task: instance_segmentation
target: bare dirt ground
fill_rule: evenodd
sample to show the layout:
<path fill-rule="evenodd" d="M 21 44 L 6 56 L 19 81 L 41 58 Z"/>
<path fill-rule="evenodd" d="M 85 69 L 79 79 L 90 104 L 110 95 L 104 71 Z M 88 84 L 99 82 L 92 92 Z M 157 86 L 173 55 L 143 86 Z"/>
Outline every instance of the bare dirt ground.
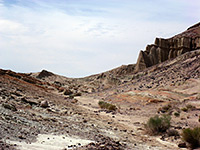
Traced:
<path fill-rule="evenodd" d="M 124 76 L 110 76 L 109 73 L 97 75 L 79 79 L 72 79 L 60 76 L 44 71 L 43 73 L 21 74 L 5 70 L 0 70 L 0 149 L 33 149 L 37 150 L 46 149 L 66 149 L 89 150 L 95 149 L 104 150 L 143 150 L 147 149 L 156 150 L 160 150 L 179 149 L 178 144 L 182 143 L 181 134 L 184 128 L 199 126 L 200 96 L 200 50 L 187 53 L 175 59 L 154 66 L 136 74 Z M 145 125 L 148 119 L 152 116 L 166 114 L 171 115 L 171 125 L 170 130 L 176 130 L 179 135 L 170 135 L 168 132 L 158 136 L 151 136 L 146 132 Z M 110 111 L 99 108 L 98 101 L 104 101 L 113 104 L 118 107 L 116 111 Z M 174 114 L 179 112 L 179 117 Z"/>

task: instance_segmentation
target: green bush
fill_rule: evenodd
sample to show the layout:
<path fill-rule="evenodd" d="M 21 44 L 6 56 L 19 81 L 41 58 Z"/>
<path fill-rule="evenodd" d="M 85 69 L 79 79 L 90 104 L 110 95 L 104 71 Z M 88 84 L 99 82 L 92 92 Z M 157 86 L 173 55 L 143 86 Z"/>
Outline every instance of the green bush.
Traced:
<path fill-rule="evenodd" d="M 147 130 L 150 133 L 148 134 L 157 135 L 161 133 L 166 132 L 166 131 L 170 126 L 171 117 L 167 115 L 164 115 L 160 117 L 158 115 L 154 115 L 156 116 L 150 118 L 145 126 Z"/>
<path fill-rule="evenodd" d="M 98 103 L 100 107 L 100 108 L 105 109 L 112 111 L 116 111 L 117 109 L 118 108 L 114 105 L 103 101 L 99 101 L 99 103 Z"/>
<path fill-rule="evenodd" d="M 192 149 L 200 147 L 200 128 L 198 127 L 197 127 L 193 129 L 188 128 L 183 130 L 182 136 L 183 140 L 189 144 Z"/>

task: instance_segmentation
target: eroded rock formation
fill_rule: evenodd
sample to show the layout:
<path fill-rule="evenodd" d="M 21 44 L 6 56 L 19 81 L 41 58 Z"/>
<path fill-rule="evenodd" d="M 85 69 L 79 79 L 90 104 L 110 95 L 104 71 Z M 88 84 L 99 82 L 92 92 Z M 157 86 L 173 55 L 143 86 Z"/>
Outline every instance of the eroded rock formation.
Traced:
<path fill-rule="evenodd" d="M 186 52 L 198 49 L 200 49 L 200 23 L 199 23 L 190 27 L 184 32 L 173 37 L 168 39 L 158 38 L 156 38 L 154 44 L 148 45 L 147 46 L 145 51 L 140 51 L 138 59 L 136 64 L 135 69 L 136 72 L 144 70 L 146 68 L 157 64 L 176 57 Z"/>

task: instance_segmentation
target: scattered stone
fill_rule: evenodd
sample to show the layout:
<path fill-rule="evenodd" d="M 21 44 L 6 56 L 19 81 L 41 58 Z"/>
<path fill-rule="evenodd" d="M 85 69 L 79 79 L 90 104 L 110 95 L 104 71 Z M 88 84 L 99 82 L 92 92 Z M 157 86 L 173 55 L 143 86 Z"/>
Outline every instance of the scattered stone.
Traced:
<path fill-rule="evenodd" d="M 167 135 L 170 136 L 179 136 L 179 134 L 177 130 L 173 129 L 169 129 L 168 131 L 167 129 Z"/>
<path fill-rule="evenodd" d="M 20 139 L 26 139 L 24 136 L 20 135 L 17 137 Z"/>
<path fill-rule="evenodd" d="M 84 118 L 83 123 L 87 123 L 87 119 L 86 121 Z"/>
<path fill-rule="evenodd" d="M 77 99 L 73 99 L 69 102 L 73 103 L 73 104 L 78 102 L 78 100 Z"/>
<path fill-rule="evenodd" d="M 41 107 L 45 108 L 49 107 L 48 103 L 45 99 L 45 101 L 42 101 L 40 104 Z"/>
<path fill-rule="evenodd" d="M 38 103 L 34 101 L 28 99 L 24 97 L 20 99 L 22 100 L 20 101 L 30 104 L 32 106 L 33 105 L 37 105 Z"/>
<path fill-rule="evenodd" d="M 15 105 L 13 104 L 3 103 L 2 106 L 7 109 L 14 111 L 17 111 L 17 109 Z"/>
<path fill-rule="evenodd" d="M 64 95 L 70 95 L 74 93 L 70 90 L 68 89 L 66 89 L 64 93 Z"/>
<path fill-rule="evenodd" d="M 16 91 L 11 93 L 14 95 L 20 97 L 23 95 Z"/>

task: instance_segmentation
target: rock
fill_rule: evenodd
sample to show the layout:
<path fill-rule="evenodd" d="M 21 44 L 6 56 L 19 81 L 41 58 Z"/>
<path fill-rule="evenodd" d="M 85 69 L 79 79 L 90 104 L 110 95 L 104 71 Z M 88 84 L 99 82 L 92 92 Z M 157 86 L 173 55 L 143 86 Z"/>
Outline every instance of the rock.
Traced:
<path fill-rule="evenodd" d="M 54 74 L 48 71 L 44 70 L 42 70 L 36 78 L 37 78 L 41 79 L 47 77 L 55 75 Z"/>
<path fill-rule="evenodd" d="M 64 95 L 70 95 L 74 93 L 70 90 L 68 89 L 66 89 L 64 93 Z"/>
<path fill-rule="evenodd" d="M 20 139 L 26 139 L 24 136 L 20 135 L 17 137 Z"/>
<path fill-rule="evenodd" d="M 45 108 L 49 107 L 48 102 L 46 101 L 42 101 L 40 104 L 41 107 Z"/>
<path fill-rule="evenodd" d="M 13 104 L 3 103 L 2 106 L 7 109 L 14 111 L 17 111 L 16 106 Z"/>
<path fill-rule="evenodd" d="M 70 102 L 74 104 L 78 102 L 78 100 L 76 99 L 72 99 Z"/>
<path fill-rule="evenodd" d="M 145 51 L 140 51 L 137 62 L 135 68 L 135 72 L 138 72 L 144 70 L 144 69 L 157 64 L 176 57 L 185 53 L 189 51 L 195 50 L 199 48 L 200 48 L 200 33 L 199 31 L 200 27 L 199 25 L 194 27 L 196 28 L 194 29 L 188 30 L 171 38 L 167 39 L 157 38 L 155 39 L 155 43 L 147 46 Z"/>
<path fill-rule="evenodd" d="M 20 99 L 22 100 L 20 101 L 22 101 L 31 105 L 32 106 L 33 105 L 37 105 L 38 103 L 28 99 L 24 97 Z"/>
<path fill-rule="evenodd" d="M 180 148 L 187 148 L 187 147 L 186 143 L 179 143 L 178 146 Z"/>
<path fill-rule="evenodd" d="M 86 121 L 84 118 L 83 123 L 87 123 L 87 119 Z"/>
<path fill-rule="evenodd" d="M 74 97 L 83 95 L 79 92 L 72 95 L 74 96 Z"/>
<path fill-rule="evenodd" d="M 12 92 L 10 93 L 16 96 L 21 97 L 22 95 L 22 94 L 16 91 L 14 92 Z"/>
<path fill-rule="evenodd" d="M 177 130 L 173 129 L 169 129 L 168 131 L 167 129 L 167 134 L 169 137 L 172 136 L 179 136 L 179 134 Z"/>

